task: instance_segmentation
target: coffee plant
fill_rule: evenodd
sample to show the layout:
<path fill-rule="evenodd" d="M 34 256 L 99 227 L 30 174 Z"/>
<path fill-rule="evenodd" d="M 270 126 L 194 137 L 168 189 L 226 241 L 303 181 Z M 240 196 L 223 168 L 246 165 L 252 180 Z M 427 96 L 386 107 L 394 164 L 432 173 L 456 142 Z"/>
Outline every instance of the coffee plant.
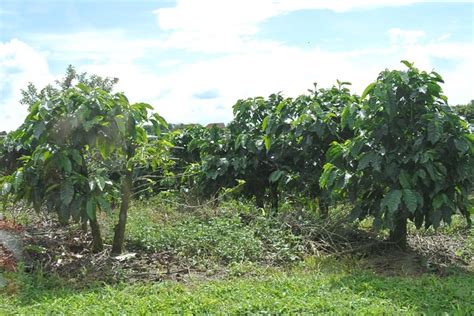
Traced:
<path fill-rule="evenodd" d="M 356 111 L 347 107 L 343 110 L 350 112 L 341 124 L 353 125 L 355 129 L 354 137 L 344 142 L 334 142 L 328 152 L 329 161 L 325 166 L 320 181 L 322 187 L 338 191 L 349 198 L 353 206 L 352 217 L 362 219 L 370 215 L 374 217 L 374 226 L 390 228 L 392 241 L 402 247 L 406 245 L 407 227 L 407 220 L 413 221 L 417 227 L 438 227 L 441 222 L 450 223 L 452 215 L 456 212 L 462 213 L 470 224 L 470 216 L 467 210 L 468 196 L 472 188 L 474 177 L 474 135 L 469 133 L 467 124 L 451 111 L 439 84 L 443 82 L 441 76 L 435 72 L 428 73 L 417 69 L 407 62 L 402 62 L 409 68 L 405 71 L 382 71 L 376 81 L 368 86 L 361 97 L 362 101 Z"/>
<path fill-rule="evenodd" d="M 145 122 L 150 122 L 158 129 L 167 123 L 156 114 L 149 118 L 148 111 L 153 108 L 145 103 L 130 104 L 123 94 L 112 94 L 99 88 L 80 83 L 75 86 L 67 87 L 52 94 L 41 95 L 29 108 L 28 116 L 18 130 L 11 133 L 12 141 L 30 149 L 30 154 L 21 156 L 18 168 L 1 179 L 3 195 L 13 195 L 17 201 L 22 199 L 30 203 L 37 210 L 44 208 L 57 213 L 60 221 L 66 223 L 71 219 L 76 220 L 89 221 L 93 237 L 93 251 L 99 251 L 103 248 L 97 217 L 97 210 L 111 212 L 110 202 L 115 199 L 121 201 L 119 219 L 115 231 L 112 252 L 117 254 L 122 251 L 127 213 L 131 197 L 133 168 L 139 160 L 147 160 L 156 152 L 156 148 L 142 145 L 147 143 L 147 135 L 142 126 Z M 110 176 L 114 171 L 120 174 L 120 185 L 111 181 Z"/>
<path fill-rule="evenodd" d="M 309 202 L 309 206 L 316 204 L 323 216 L 327 216 L 330 193 L 320 188 L 318 180 L 326 159 L 325 155 L 332 141 L 348 139 L 352 134 L 350 127 L 341 127 L 341 119 L 346 116 L 345 108 L 351 110 L 358 101 L 357 97 L 351 94 L 347 87 L 348 83 L 338 82 L 338 86 L 330 89 L 319 89 L 309 90 L 310 95 L 302 95 L 294 99 L 284 99 L 276 106 L 264 120 L 262 124 L 262 129 L 265 133 L 265 142 L 268 155 L 274 159 L 277 168 L 269 177 L 270 183 L 279 183 L 280 191 L 289 192 L 295 195 L 300 195 Z"/>

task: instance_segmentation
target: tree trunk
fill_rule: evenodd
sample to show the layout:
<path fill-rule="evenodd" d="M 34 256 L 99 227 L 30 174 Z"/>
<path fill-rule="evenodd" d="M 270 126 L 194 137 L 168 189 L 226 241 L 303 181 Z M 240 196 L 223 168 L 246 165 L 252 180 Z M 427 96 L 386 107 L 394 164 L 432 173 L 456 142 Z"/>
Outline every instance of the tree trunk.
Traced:
<path fill-rule="evenodd" d="M 256 192 L 255 195 L 256 202 L 256 206 L 259 208 L 264 208 L 264 201 L 263 196 L 260 192 Z"/>
<path fill-rule="evenodd" d="M 466 218 L 467 228 L 467 229 L 471 229 L 472 227 L 471 213 L 470 213 L 466 207 L 463 206 L 459 208 L 462 215 Z"/>
<path fill-rule="evenodd" d="M 279 194 L 277 185 L 272 185 L 270 189 L 271 205 L 272 210 L 275 215 L 278 211 L 279 203 Z"/>
<path fill-rule="evenodd" d="M 323 199 L 319 198 L 317 199 L 318 207 L 321 218 L 325 219 L 328 218 L 329 214 L 329 208 L 328 203 Z"/>
<path fill-rule="evenodd" d="M 87 218 L 85 218 L 83 217 L 81 221 L 81 228 L 83 232 L 83 233 L 87 233 L 88 231 L 88 222 Z"/>
<path fill-rule="evenodd" d="M 131 198 L 132 184 L 132 171 L 126 170 L 124 178 L 122 183 L 121 194 L 121 203 L 118 223 L 114 226 L 114 236 L 112 248 L 112 254 L 118 254 L 122 253 L 123 249 L 123 245 L 125 237 L 125 230 L 127 219 L 127 215 L 130 203 Z"/>
<path fill-rule="evenodd" d="M 100 227 L 96 218 L 93 220 L 89 220 L 93 240 L 92 243 L 92 251 L 95 253 L 101 252 L 103 249 L 103 243 L 100 230 Z"/>
<path fill-rule="evenodd" d="M 396 220 L 394 229 L 390 231 L 390 235 L 389 240 L 402 249 L 405 250 L 407 245 L 407 217 L 403 216 L 400 214 L 398 218 Z"/>

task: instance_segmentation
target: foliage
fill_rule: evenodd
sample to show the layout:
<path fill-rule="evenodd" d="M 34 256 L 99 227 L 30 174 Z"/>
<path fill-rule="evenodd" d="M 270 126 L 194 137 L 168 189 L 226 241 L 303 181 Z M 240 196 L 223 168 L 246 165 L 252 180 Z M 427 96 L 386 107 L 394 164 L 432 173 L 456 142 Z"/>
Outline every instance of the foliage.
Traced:
<path fill-rule="evenodd" d="M 105 160 L 115 149 L 123 149 L 123 144 L 119 137 L 128 123 L 125 118 L 124 113 L 130 105 L 123 95 L 112 96 L 100 90 L 93 90 L 81 84 L 76 88 L 71 88 L 50 100 L 35 103 L 29 110 L 29 114 L 22 126 L 14 132 L 12 137 L 22 143 L 31 145 L 33 151 L 31 155 L 22 157 L 22 166 L 11 175 L 4 179 L 5 193 L 13 192 L 20 198 L 25 198 L 38 209 L 44 204 L 59 214 L 59 218 L 65 222 L 71 217 L 78 219 L 81 215 L 94 220 L 97 203 L 108 211 L 107 196 L 113 186 L 104 169 L 98 168 L 87 170 L 91 160 L 99 158 L 98 151 Z"/>
<path fill-rule="evenodd" d="M 272 94 L 266 99 L 260 97 L 244 100 L 240 100 L 233 106 L 234 118 L 229 127 L 232 137 L 234 153 L 234 157 L 231 163 L 239 179 L 243 179 L 245 182 L 246 193 L 255 196 L 256 202 L 258 206 L 263 207 L 263 201 L 268 189 L 272 189 L 271 198 L 274 207 L 277 199 L 276 186 L 270 184 L 270 175 L 277 170 L 274 157 L 265 150 L 269 140 L 265 139 L 262 125 L 265 119 L 278 104 L 283 101 L 283 97 L 279 94 Z"/>
<path fill-rule="evenodd" d="M 106 92 L 112 92 L 113 88 L 118 82 L 118 78 L 101 77 L 93 74 L 91 75 L 85 72 L 80 74 L 76 72 L 75 66 L 69 65 L 66 70 L 66 74 L 64 78 L 55 81 L 55 85 L 50 84 L 40 90 L 30 82 L 25 89 L 21 90 L 22 97 L 20 101 L 21 104 L 31 106 L 38 101 L 51 97 L 80 83 L 91 88 L 99 88 Z"/>
<path fill-rule="evenodd" d="M 451 108 L 457 114 L 462 117 L 468 122 L 470 123 L 472 128 L 474 128 L 474 101 L 471 101 L 471 103 L 464 105 L 457 105 Z"/>
<path fill-rule="evenodd" d="M 147 142 L 147 136 L 142 124 L 149 121 L 158 129 L 167 123 L 156 114 L 150 119 L 147 111 L 153 108 L 145 103 L 130 104 L 123 94 L 113 94 L 98 88 L 81 83 L 73 87 L 66 86 L 52 94 L 47 93 L 39 95 L 40 99 L 30 105 L 28 115 L 21 127 L 10 135 L 14 142 L 30 148 L 31 154 L 21 156 L 21 164 L 13 173 L 2 177 L 2 195 L 13 194 L 17 200 L 24 199 L 33 205 L 38 210 L 44 207 L 57 213 L 61 222 L 67 223 L 70 218 L 90 220 L 93 233 L 99 229 L 96 223 L 96 210 L 111 211 L 110 203 L 112 199 L 118 198 L 118 191 L 122 193 L 120 198 L 123 203 L 129 194 L 131 183 L 130 177 L 133 166 L 139 160 L 146 160 L 152 156 L 145 154 L 150 151 L 157 153 L 154 147 L 145 147 L 137 152 L 137 147 Z M 123 177 L 121 189 L 108 178 L 112 171 L 117 171 Z M 100 239 L 100 235 L 94 234 L 96 242 Z"/>
<path fill-rule="evenodd" d="M 349 128 L 340 128 L 341 114 L 345 105 L 357 102 L 357 98 L 351 94 L 346 87 L 347 83 L 339 83 L 338 87 L 310 91 L 310 95 L 302 95 L 295 99 L 285 98 L 279 94 L 270 95 L 267 99 L 259 97 L 240 100 L 233 106 L 234 116 L 227 129 L 209 129 L 193 127 L 184 130 L 175 141 L 179 148 L 186 148 L 182 153 L 187 153 L 188 158 L 178 157 L 193 164 L 187 170 L 197 174 L 191 187 L 201 188 L 210 192 L 219 192 L 219 189 L 239 186 L 239 194 L 255 198 L 257 206 L 263 207 L 265 201 L 270 202 L 273 209 L 278 209 L 278 201 L 291 196 L 304 196 L 312 200 L 324 200 L 326 209 L 328 194 L 324 194 L 320 189 L 318 181 L 325 159 L 325 153 L 331 142 L 349 137 L 351 133 Z M 181 142 L 186 139 L 186 146 Z"/>
<path fill-rule="evenodd" d="M 0 176 L 11 173 L 18 168 L 19 164 L 18 159 L 31 151 L 28 145 L 22 144 L 16 141 L 10 136 L 6 135 L 4 138 L 0 138 Z"/>
<path fill-rule="evenodd" d="M 355 127 L 355 136 L 345 142 L 334 142 L 328 152 L 330 162 L 326 164 L 320 180 L 321 185 L 344 193 L 354 205 L 352 217 L 361 219 L 369 215 L 375 216 L 374 224 L 378 227 L 389 227 L 392 231 L 392 237 L 402 244 L 406 238 L 406 219 L 413 220 L 418 228 L 424 223 L 426 227 L 438 227 L 442 221 L 449 223 L 453 214 L 458 210 L 469 218 L 466 208 L 468 195 L 471 191 L 473 182 L 474 158 L 474 135 L 470 134 L 465 123 L 450 111 L 440 87 L 442 79 L 436 72 L 426 73 L 417 69 L 411 64 L 404 62 L 409 68 L 405 71 L 382 71 L 376 82 L 369 85 L 362 96 L 363 101 L 360 107 L 349 116 Z"/>
<path fill-rule="evenodd" d="M 223 170 L 214 170 L 212 166 L 214 157 L 221 157 L 225 155 L 228 147 L 228 141 L 226 138 L 226 130 L 222 130 L 216 127 L 207 128 L 196 124 L 192 124 L 174 130 L 171 134 L 170 140 L 174 146 L 171 152 L 171 156 L 175 163 L 173 167 L 173 178 L 168 183 L 174 188 L 200 196 L 208 198 L 215 195 L 224 185 L 217 179 L 218 175 Z"/>
<path fill-rule="evenodd" d="M 132 175 L 133 181 L 133 198 L 145 198 L 173 188 L 173 184 L 176 177 L 172 174 L 176 163 L 172 158 L 172 154 L 173 144 L 169 141 L 167 136 L 163 133 L 155 138 L 148 139 L 146 143 L 141 143 L 137 149 L 136 157 L 133 160 L 133 171 Z"/>
<path fill-rule="evenodd" d="M 271 173 L 269 179 L 270 183 L 278 183 L 280 191 L 308 197 L 310 202 L 317 199 L 322 213 L 327 213 L 327 205 L 329 201 L 329 194 L 320 188 L 318 180 L 322 171 L 322 167 L 326 161 L 325 154 L 331 143 L 336 140 L 343 141 L 352 135 L 351 129 L 352 125 L 341 127 L 341 120 L 346 119 L 348 110 L 352 112 L 358 101 L 357 96 L 351 95 L 347 87 L 350 83 L 338 82 L 338 87 L 334 86 L 330 89 L 319 89 L 309 90 L 310 95 L 301 95 L 295 99 L 284 99 L 271 111 L 262 124 L 262 129 L 265 133 L 265 138 L 267 153 L 273 160 L 277 169 Z"/>

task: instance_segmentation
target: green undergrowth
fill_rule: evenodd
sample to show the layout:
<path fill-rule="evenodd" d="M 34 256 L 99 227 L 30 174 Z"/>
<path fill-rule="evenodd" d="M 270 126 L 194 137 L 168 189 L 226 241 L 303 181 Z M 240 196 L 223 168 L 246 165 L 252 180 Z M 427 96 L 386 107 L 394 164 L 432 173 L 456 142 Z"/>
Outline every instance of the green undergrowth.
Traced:
<path fill-rule="evenodd" d="M 95 314 L 150 314 L 158 312 L 167 313 L 223 313 L 230 314 L 253 313 L 296 313 L 309 312 L 313 313 L 360 314 L 390 314 L 397 313 L 420 314 L 439 314 L 444 313 L 464 315 L 474 310 L 473 292 L 474 276 L 470 274 L 455 274 L 445 277 L 426 275 L 418 277 L 381 277 L 359 267 L 356 261 L 341 261 L 311 257 L 296 265 L 284 269 L 266 268 L 257 265 L 239 264 L 232 265 L 228 275 L 224 278 L 213 280 L 191 277 L 185 282 L 168 281 L 164 282 L 109 285 L 91 284 L 84 288 L 74 288 L 58 279 L 38 275 L 16 274 L 17 294 L 0 296 L 0 314 Z"/>
<path fill-rule="evenodd" d="M 318 230 L 314 227 L 320 224 L 318 216 L 309 212 L 281 212 L 277 215 L 267 214 L 248 203 L 236 201 L 223 202 L 217 207 L 206 206 L 198 207 L 186 207 L 176 202 L 174 208 L 170 208 L 168 199 L 165 204 L 162 199 L 158 198 L 135 204 L 130 211 L 127 234 L 129 248 L 138 247 L 158 252 L 170 252 L 192 265 L 227 264 L 245 262 L 259 262 L 269 264 L 288 264 L 299 260 L 308 254 L 308 239 L 315 237 L 309 235 Z"/>
<path fill-rule="evenodd" d="M 176 195 L 154 197 L 143 201 L 136 201 L 130 210 L 127 228 L 127 243 L 129 249 L 138 248 L 156 252 L 164 252 L 171 253 L 189 266 L 208 268 L 213 265 L 228 265 L 233 263 L 252 262 L 274 265 L 284 265 L 299 261 L 305 256 L 318 254 L 321 249 L 321 245 L 328 245 L 328 250 L 333 251 L 339 244 L 359 238 L 363 244 L 368 235 L 381 241 L 389 235 L 386 230 L 374 232 L 368 220 L 358 223 L 347 223 L 348 208 L 343 205 L 332 208 L 329 218 L 322 219 L 313 211 L 296 210 L 290 205 L 283 205 L 278 214 L 269 214 L 247 202 L 235 200 L 225 201 L 216 206 L 211 205 L 189 206 Z M 413 225 L 409 225 L 410 233 L 426 236 L 436 234 L 454 235 L 461 234 L 466 235 L 465 220 L 459 216 L 454 216 L 452 226 L 445 225 L 435 231 L 431 228 L 427 230 L 415 230 Z M 474 231 L 472 229 L 462 253 L 473 254 Z M 114 217 L 107 217 L 106 236 L 111 240 Z M 320 248 L 315 250 L 314 245 Z M 348 249 L 338 249 L 344 251 Z"/>

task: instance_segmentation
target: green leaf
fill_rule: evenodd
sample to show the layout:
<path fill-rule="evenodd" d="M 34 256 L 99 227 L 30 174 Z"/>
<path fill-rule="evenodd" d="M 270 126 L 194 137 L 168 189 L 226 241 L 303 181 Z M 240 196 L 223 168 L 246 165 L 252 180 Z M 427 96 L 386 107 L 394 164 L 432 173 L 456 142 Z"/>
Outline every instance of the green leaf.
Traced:
<path fill-rule="evenodd" d="M 269 181 L 270 183 L 274 183 L 278 181 L 285 172 L 282 170 L 277 170 L 273 172 L 272 172 L 269 177 Z"/>
<path fill-rule="evenodd" d="M 70 173 L 72 170 L 72 166 L 71 162 L 67 156 L 63 154 L 60 154 L 59 157 L 59 161 L 60 165 L 62 168 L 66 173 Z"/>
<path fill-rule="evenodd" d="M 426 162 L 425 167 L 430 177 L 433 181 L 439 181 L 443 180 L 443 175 L 436 169 L 432 163 L 427 163 Z"/>
<path fill-rule="evenodd" d="M 432 77 L 434 77 L 438 83 L 439 82 L 444 83 L 444 81 L 441 75 L 434 71 L 431 72 Z"/>
<path fill-rule="evenodd" d="M 103 159 L 107 159 L 110 153 L 107 139 L 101 136 L 96 138 L 96 145 Z"/>
<path fill-rule="evenodd" d="M 456 149 L 462 154 L 463 154 L 468 151 L 470 147 L 468 142 L 464 139 L 455 139 L 454 142 Z"/>
<path fill-rule="evenodd" d="M 137 125 L 135 129 L 136 133 L 136 140 L 140 143 L 147 143 L 147 134 L 144 128 L 138 126 Z"/>
<path fill-rule="evenodd" d="M 107 212 L 107 213 L 111 213 L 112 211 L 110 204 L 105 198 L 101 196 L 97 196 L 96 198 L 98 203 L 101 210 Z"/>
<path fill-rule="evenodd" d="M 48 160 L 52 155 L 50 151 L 47 150 L 43 152 L 43 154 L 40 159 L 44 162 Z"/>
<path fill-rule="evenodd" d="M 280 113 L 286 106 L 290 101 L 286 100 L 283 100 L 283 101 L 279 103 L 275 110 L 276 113 Z"/>
<path fill-rule="evenodd" d="M 358 171 L 362 170 L 368 167 L 370 163 L 375 168 L 373 169 L 377 169 L 376 167 L 380 165 L 380 157 L 373 151 L 371 151 L 364 154 L 363 155 L 360 159 L 358 166 Z"/>
<path fill-rule="evenodd" d="M 372 91 L 375 87 L 377 83 L 378 82 L 374 82 L 370 84 L 366 87 L 361 96 L 361 100 L 363 100 L 368 94 L 372 92 Z"/>
<path fill-rule="evenodd" d="M 14 186 L 15 191 L 18 191 L 23 182 L 23 171 L 21 170 L 17 170 L 15 174 L 13 184 L 13 188 Z"/>
<path fill-rule="evenodd" d="M 419 170 L 415 172 L 415 176 L 423 180 L 426 179 L 427 175 L 425 170 L 421 169 L 419 169 Z"/>
<path fill-rule="evenodd" d="M 10 182 L 5 182 L 2 186 L 2 195 L 6 195 L 6 194 L 10 193 L 11 189 L 12 186 Z"/>
<path fill-rule="evenodd" d="M 71 152 L 71 156 L 75 163 L 80 166 L 82 165 L 82 158 L 79 151 L 80 150 L 74 149 Z"/>
<path fill-rule="evenodd" d="M 265 132 L 266 129 L 270 118 L 269 116 L 266 116 L 263 121 L 262 124 L 261 128 L 262 132 Z"/>
<path fill-rule="evenodd" d="M 403 192 L 403 201 L 408 210 L 413 214 L 416 211 L 418 203 L 417 193 L 412 190 L 408 189 L 404 189 Z"/>
<path fill-rule="evenodd" d="M 95 180 L 96 183 L 98 188 L 101 190 L 99 191 L 103 191 L 105 187 L 105 179 L 101 176 L 97 176 Z"/>
<path fill-rule="evenodd" d="M 407 189 L 411 188 L 411 179 L 409 175 L 405 170 L 401 170 L 401 171 L 399 175 L 399 182 L 402 187 L 402 188 Z"/>
<path fill-rule="evenodd" d="M 40 138 L 43 133 L 46 129 L 46 127 L 44 123 L 43 122 L 39 122 L 35 127 L 34 129 L 34 133 L 33 133 L 35 138 L 38 139 Z"/>
<path fill-rule="evenodd" d="M 330 146 L 326 154 L 327 158 L 327 160 L 332 161 L 336 160 L 344 154 L 344 145 L 341 144 L 335 141 L 333 141 L 330 145 Z"/>
<path fill-rule="evenodd" d="M 164 118 L 157 113 L 154 113 L 153 116 L 153 118 L 155 118 L 163 128 L 168 128 L 168 124 Z"/>
<path fill-rule="evenodd" d="M 439 209 L 444 203 L 445 198 L 445 194 L 438 194 L 433 198 L 432 205 L 433 209 Z"/>
<path fill-rule="evenodd" d="M 412 69 L 414 64 L 409 62 L 405 60 L 403 60 L 400 62 L 406 66 L 411 69 L 411 67 Z"/>
<path fill-rule="evenodd" d="M 49 115 L 48 110 L 42 106 L 39 109 L 39 114 L 41 118 L 41 119 L 46 120 L 47 120 L 47 119 Z"/>
<path fill-rule="evenodd" d="M 156 135 L 161 135 L 161 129 L 160 125 L 157 121 L 153 119 L 152 121 L 151 119 L 152 124 L 154 128 L 154 131 Z"/>
<path fill-rule="evenodd" d="M 319 182 L 320 187 L 324 189 L 331 187 L 337 175 L 335 166 L 334 165 L 330 163 L 326 163 L 323 167 L 323 171 L 320 177 Z"/>
<path fill-rule="evenodd" d="M 271 146 L 271 141 L 269 136 L 267 135 L 265 135 L 264 138 L 264 144 L 267 151 L 269 151 Z"/>
<path fill-rule="evenodd" d="M 96 201 L 94 197 L 91 197 L 87 199 L 86 206 L 86 213 L 89 219 L 94 220 L 96 219 Z"/>
<path fill-rule="evenodd" d="M 117 115 L 114 119 L 118 129 L 121 135 L 127 135 L 125 120 L 125 119 L 123 115 Z"/>
<path fill-rule="evenodd" d="M 385 206 L 387 208 L 390 214 L 393 214 L 398 208 L 401 202 L 402 192 L 401 190 L 390 190 L 384 197 L 381 202 L 381 206 L 382 210 Z"/>
<path fill-rule="evenodd" d="M 437 142 L 441 137 L 442 132 L 442 128 L 441 127 L 437 121 L 433 119 L 428 124 L 428 140 L 433 144 Z"/>
<path fill-rule="evenodd" d="M 341 119 L 341 125 L 342 127 L 346 127 L 346 126 L 350 128 L 353 126 L 353 122 L 351 112 L 349 107 L 347 106 L 342 110 Z"/>
<path fill-rule="evenodd" d="M 60 198 L 62 203 L 67 206 L 70 204 L 73 198 L 74 194 L 74 188 L 73 184 L 69 181 L 65 181 L 61 184 L 60 193 Z"/>
<path fill-rule="evenodd" d="M 94 179 L 90 179 L 92 180 L 89 180 L 89 185 L 90 191 L 94 191 L 94 190 L 96 186 L 96 181 Z"/>

